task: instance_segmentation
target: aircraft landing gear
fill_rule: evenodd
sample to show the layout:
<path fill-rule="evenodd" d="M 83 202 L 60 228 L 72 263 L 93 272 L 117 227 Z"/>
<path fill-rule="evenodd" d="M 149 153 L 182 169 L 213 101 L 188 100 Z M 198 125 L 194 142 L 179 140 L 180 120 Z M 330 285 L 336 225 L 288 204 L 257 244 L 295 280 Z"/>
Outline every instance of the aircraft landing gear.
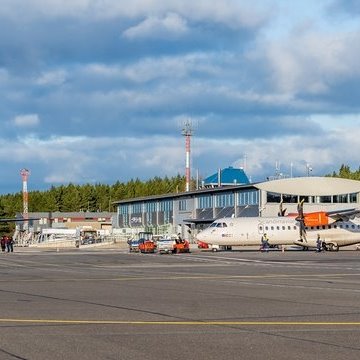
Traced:
<path fill-rule="evenodd" d="M 329 243 L 327 247 L 328 250 L 333 251 L 339 251 L 339 247 L 338 245 L 333 243 Z"/>

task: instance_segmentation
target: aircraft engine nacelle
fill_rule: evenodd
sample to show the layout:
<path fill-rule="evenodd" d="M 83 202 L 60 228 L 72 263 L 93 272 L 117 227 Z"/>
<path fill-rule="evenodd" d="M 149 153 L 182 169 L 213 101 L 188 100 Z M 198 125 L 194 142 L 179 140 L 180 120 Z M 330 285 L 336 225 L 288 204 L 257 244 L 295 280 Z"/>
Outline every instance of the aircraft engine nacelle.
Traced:
<path fill-rule="evenodd" d="M 310 227 L 327 225 L 330 223 L 328 215 L 327 216 L 326 212 L 312 212 L 314 213 L 304 214 L 304 222 L 305 226 Z"/>

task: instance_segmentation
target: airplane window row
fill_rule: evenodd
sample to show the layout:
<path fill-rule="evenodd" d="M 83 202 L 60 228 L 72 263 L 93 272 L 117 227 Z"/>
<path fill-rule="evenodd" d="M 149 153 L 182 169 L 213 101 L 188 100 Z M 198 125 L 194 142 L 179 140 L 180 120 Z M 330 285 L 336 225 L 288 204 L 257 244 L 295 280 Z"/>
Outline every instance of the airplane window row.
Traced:
<path fill-rule="evenodd" d="M 343 229 L 360 229 L 360 225 L 350 224 L 352 225 L 346 224 L 332 224 L 334 225 L 330 225 L 314 226 L 310 227 L 306 226 L 305 229 L 307 230 L 334 229 L 338 228 Z M 289 230 L 296 230 L 299 228 L 296 226 L 289 226 L 291 225 L 286 226 L 282 225 L 284 226 L 259 226 L 259 230 L 262 231 L 269 231 L 279 230 L 277 231 L 284 230 L 282 231 Z M 220 225 L 217 227 L 222 227 L 220 222 L 219 223 L 215 225 Z M 225 225 L 226 228 L 226 224 L 222 224 Z"/>
<path fill-rule="evenodd" d="M 336 228 L 345 229 L 360 229 L 360 225 L 350 224 L 352 225 L 346 224 L 334 224 L 332 225 L 327 225 L 312 227 L 305 227 L 306 230 L 313 230 L 318 229 L 316 230 L 325 229 L 338 229 Z"/>
<path fill-rule="evenodd" d="M 272 230 L 273 232 L 276 228 L 276 230 L 297 230 L 297 228 L 294 224 L 294 226 L 287 225 L 289 226 L 263 226 L 259 226 L 259 228 L 262 232 L 263 228 L 266 231 Z"/>

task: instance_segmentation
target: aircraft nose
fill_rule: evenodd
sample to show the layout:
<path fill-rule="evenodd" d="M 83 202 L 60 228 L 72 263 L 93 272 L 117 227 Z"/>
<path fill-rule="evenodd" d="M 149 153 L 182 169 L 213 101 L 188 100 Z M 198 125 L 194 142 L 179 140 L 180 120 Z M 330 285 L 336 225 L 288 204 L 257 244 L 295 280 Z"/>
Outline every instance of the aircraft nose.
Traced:
<path fill-rule="evenodd" d="M 204 241 L 207 237 L 206 235 L 207 231 L 205 230 L 203 230 L 199 232 L 196 236 L 196 240 L 199 241 Z"/>

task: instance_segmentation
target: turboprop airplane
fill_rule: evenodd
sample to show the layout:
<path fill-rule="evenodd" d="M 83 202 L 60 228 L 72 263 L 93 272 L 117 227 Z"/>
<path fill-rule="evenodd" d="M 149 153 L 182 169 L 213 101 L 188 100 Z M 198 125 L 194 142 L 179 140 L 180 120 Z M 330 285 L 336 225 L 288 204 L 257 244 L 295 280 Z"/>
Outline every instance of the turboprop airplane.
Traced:
<path fill-rule="evenodd" d="M 316 240 L 319 235 L 324 249 L 332 251 L 338 251 L 340 247 L 360 243 L 360 220 L 356 217 L 360 217 L 360 209 L 352 209 L 326 212 L 324 211 L 319 212 L 303 213 L 303 201 L 298 206 L 298 213 L 286 216 L 268 217 L 221 218 L 214 221 L 209 227 L 198 234 L 196 238 L 200 242 L 207 245 L 214 251 L 222 249 L 231 250 L 232 246 L 260 246 L 262 237 L 266 234 L 270 246 L 274 246 L 281 245 L 285 246 L 298 245 L 305 249 L 317 247 Z"/>

